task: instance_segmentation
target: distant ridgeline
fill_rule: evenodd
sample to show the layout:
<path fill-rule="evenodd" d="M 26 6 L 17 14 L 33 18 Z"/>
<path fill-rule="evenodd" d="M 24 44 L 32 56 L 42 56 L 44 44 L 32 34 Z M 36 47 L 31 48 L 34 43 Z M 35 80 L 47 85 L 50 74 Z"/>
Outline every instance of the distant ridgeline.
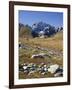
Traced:
<path fill-rule="evenodd" d="M 19 36 L 22 37 L 34 37 L 32 38 L 38 37 L 43 38 L 46 37 L 44 38 L 49 37 L 55 35 L 56 33 L 63 30 L 63 27 L 60 27 L 56 28 L 53 26 L 49 24 L 47 24 L 43 22 L 37 22 L 39 23 L 34 23 L 32 26 L 32 27 L 28 25 L 24 25 L 20 23 L 19 24 Z"/>

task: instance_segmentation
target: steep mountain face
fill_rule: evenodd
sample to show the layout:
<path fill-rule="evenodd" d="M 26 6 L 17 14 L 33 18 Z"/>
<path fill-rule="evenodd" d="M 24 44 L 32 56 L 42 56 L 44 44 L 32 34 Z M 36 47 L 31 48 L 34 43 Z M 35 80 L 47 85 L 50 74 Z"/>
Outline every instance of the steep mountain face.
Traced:
<path fill-rule="evenodd" d="M 32 30 L 41 31 L 43 31 L 45 27 L 48 27 L 49 29 L 50 25 L 43 22 L 37 22 L 39 23 L 34 23 L 32 26 Z"/>
<path fill-rule="evenodd" d="M 39 34 L 43 33 L 42 34 L 42 35 L 45 34 L 43 35 L 50 36 L 56 33 L 55 27 L 50 25 L 43 22 L 39 22 L 32 25 L 32 35 L 33 37 L 40 36 Z"/>

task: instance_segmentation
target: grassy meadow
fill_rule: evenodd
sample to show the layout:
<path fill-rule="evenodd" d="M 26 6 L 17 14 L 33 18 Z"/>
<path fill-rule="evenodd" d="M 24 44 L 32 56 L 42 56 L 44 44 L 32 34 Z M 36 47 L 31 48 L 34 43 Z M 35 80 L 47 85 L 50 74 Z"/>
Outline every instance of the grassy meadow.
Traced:
<path fill-rule="evenodd" d="M 31 38 L 26 37 L 28 38 L 24 37 L 19 37 L 19 42 L 23 43 L 21 44 L 28 46 L 25 48 L 20 48 L 19 51 L 19 64 L 28 63 L 34 63 L 38 65 L 43 62 L 43 63 L 47 64 L 46 65 L 50 63 L 51 64 L 57 64 L 61 66 L 62 68 L 63 66 L 63 32 L 61 31 L 56 34 L 50 37 L 45 38 L 41 38 L 37 37 L 35 38 L 29 37 Z M 23 72 L 19 72 L 19 79 L 35 78 L 42 78 L 49 77 L 53 77 L 53 74 L 49 73 L 48 73 L 45 75 L 41 75 L 40 73 L 36 72 L 30 75 L 28 75 Z M 46 56 L 45 58 L 36 58 L 34 59 L 30 57 L 34 54 L 39 54 L 40 53 L 46 53 L 50 56 Z M 53 54 L 50 54 L 51 51 Z"/>

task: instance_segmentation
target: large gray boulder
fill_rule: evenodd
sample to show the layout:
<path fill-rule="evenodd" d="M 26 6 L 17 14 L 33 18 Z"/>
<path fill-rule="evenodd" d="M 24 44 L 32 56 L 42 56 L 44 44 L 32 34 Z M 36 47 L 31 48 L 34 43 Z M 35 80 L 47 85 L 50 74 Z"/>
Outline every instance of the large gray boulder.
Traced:
<path fill-rule="evenodd" d="M 51 65 L 48 69 L 48 72 L 52 73 L 52 74 L 56 72 L 56 71 L 59 67 L 59 65 L 57 64 L 53 64 L 55 65 Z"/>

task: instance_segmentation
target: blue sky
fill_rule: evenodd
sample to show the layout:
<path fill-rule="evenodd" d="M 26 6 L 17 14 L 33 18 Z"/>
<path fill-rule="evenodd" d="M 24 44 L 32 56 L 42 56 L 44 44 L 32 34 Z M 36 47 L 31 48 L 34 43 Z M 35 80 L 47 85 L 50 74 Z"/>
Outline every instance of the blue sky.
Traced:
<path fill-rule="evenodd" d="M 52 25 L 56 27 L 61 26 L 63 26 L 63 13 L 59 12 L 50 12 L 36 11 L 28 11 L 20 10 L 19 13 L 19 23 L 25 24 L 26 25 L 27 24 L 31 26 L 35 23 L 40 22 L 38 21 L 43 21 L 44 22 Z"/>

